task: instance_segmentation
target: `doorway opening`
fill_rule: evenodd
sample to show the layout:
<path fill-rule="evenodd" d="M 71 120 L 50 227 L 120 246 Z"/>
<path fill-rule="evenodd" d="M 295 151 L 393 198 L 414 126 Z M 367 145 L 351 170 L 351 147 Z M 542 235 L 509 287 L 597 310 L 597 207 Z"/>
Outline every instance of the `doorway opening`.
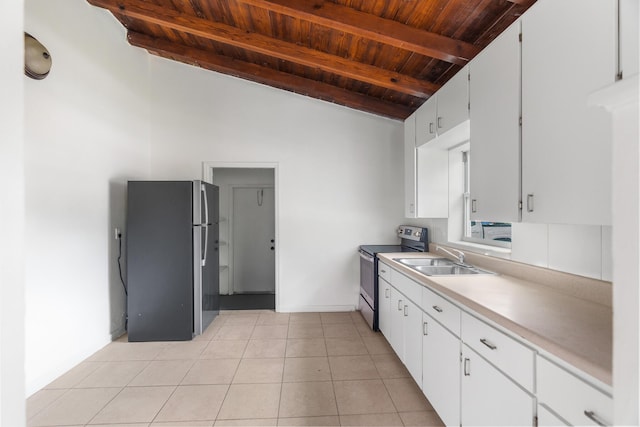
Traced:
<path fill-rule="evenodd" d="M 220 310 L 277 309 L 276 298 L 276 257 L 277 253 L 276 226 L 276 167 L 243 167 L 236 164 L 228 166 L 217 164 L 209 167 L 211 182 L 220 189 Z"/>

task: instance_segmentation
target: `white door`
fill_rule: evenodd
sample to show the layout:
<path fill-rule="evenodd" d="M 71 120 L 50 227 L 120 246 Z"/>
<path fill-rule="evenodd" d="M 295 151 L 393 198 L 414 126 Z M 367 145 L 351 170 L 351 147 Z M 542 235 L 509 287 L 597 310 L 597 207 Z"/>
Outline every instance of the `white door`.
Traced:
<path fill-rule="evenodd" d="M 275 293 L 275 288 L 275 219 L 275 210 L 274 189 L 270 187 L 243 187 L 233 189 L 232 235 L 233 271 L 233 288 L 231 293 Z"/>

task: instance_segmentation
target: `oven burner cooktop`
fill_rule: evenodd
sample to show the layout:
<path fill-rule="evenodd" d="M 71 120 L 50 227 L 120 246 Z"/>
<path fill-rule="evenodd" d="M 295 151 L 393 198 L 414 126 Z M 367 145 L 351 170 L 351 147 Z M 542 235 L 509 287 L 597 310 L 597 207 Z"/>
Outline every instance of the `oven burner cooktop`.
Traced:
<path fill-rule="evenodd" d="M 374 256 L 379 253 L 407 252 L 414 252 L 417 250 L 400 245 L 361 245 L 360 249 L 370 255 Z"/>

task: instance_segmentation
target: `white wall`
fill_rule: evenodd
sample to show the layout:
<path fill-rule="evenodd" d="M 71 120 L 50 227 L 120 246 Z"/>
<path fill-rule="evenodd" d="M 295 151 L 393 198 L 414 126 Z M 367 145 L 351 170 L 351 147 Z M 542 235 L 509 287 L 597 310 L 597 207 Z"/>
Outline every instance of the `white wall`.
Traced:
<path fill-rule="evenodd" d="M 159 179 L 190 179 L 202 177 L 202 161 L 231 162 L 272 162 L 278 164 L 278 179 L 276 185 L 277 223 L 277 302 L 281 311 L 351 309 L 356 305 L 359 282 L 358 244 L 396 242 L 394 231 L 402 219 L 403 193 L 403 127 L 401 123 L 222 75 L 153 57 L 150 61 L 152 140 L 151 164 L 152 176 Z"/>
<path fill-rule="evenodd" d="M 41 41 L 51 53 L 53 66 L 49 76 L 41 81 L 25 79 L 26 245 L 28 252 L 26 267 L 26 345 L 27 393 L 32 393 L 106 344 L 124 330 L 125 301 L 116 266 L 117 247 L 113 235 L 113 226 L 124 227 L 126 179 L 148 178 L 149 133 L 148 129 L 147 54 L 126 44 L 124 28 L 107 12 L 77 0 L 26 0 L 25 29 Z"/>
<path fill-rule="evenodd" d="M 612 243 L 614 256 L 613 265 L 613 304 L 614 308 L 613 357 L 614 425 L 638 425 L 640 418 L 638 402 L 640 394 L 640 372 L 638 365 L 640 354 L 639 315 L 640 305 L 640 291 L 639 287 L 640 271 L 640 201 L 639 197 L 640 181 L 640 152 L 638 146 L 640 110 L 638 105 L 640 97 L 637 72 L 592 95 L 590 99 L 591 105 L 604 107 L 611 113 L 613 120 L 613 160 L 616 167 L 613 168 L 613 228 Z"/>
<path fill-rule="evenodd" d="M 25 424 L 24 378 L 24 194 L 23 127 L 23 0 L 17 1 L 4 1 L 0 3 L 0 50 L 2 57 L 0 64 L 0 91 L 1 95 L 0 108 L 0 193 L 2 197 L 0 204 L 0 222 L 3 226 L 0 247 L 0 426 L 19 426 Z"/>

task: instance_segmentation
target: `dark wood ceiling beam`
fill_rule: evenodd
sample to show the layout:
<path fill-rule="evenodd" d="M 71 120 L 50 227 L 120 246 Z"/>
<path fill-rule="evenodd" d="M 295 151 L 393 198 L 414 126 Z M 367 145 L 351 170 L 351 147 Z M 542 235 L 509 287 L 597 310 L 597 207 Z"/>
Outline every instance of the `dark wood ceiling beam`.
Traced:
<path fill-rule="evenodd" d="M 536 0 L 506 0 L 512 3 L 528 7 L 534 4 Z"/>
<path fill-rule="evenodd" d="M 246 62 L 215 54 L 199 49 L 155 38 L 139 33 L 129 31 L 127 37 L 130 44 L 147 50 L 154 55 L 196 66 L 206 69 L 264 84 L 359 110 L 394 119 L 403 120 L 411 114 L 413 109 L 403 105 L 391 103 L 336 87 L 331 85 L 292 75 L 256 64 Z"/>
<path fill-rule="evenodd" d="M 440 35 L 436 33 L 425 31 L 397 22 L 323 0 L 310 1 L 306 0 L 238 0 L 243 3 L 337 30 L 346 32 L 360 37 L 459 65 L 464 65 L 479 53 L 480 49 L 472 44 Z"/>
<path fill-rule="evenodd" d="M 332 73 L 352 79 L 417 97 L 426 98 L 436 92 L 439 86 L 433 83 L 336 56 L 305 47 L 275 39 L 259 34 L 249 32 L 230 26 L 174 11 L 169 11 L 159 6 L 139 0 L 87 0 L 90 4 L 104 8 L 119 16 L 123 16 L 206 39 L 230 45 L 283 60 Z"/>

